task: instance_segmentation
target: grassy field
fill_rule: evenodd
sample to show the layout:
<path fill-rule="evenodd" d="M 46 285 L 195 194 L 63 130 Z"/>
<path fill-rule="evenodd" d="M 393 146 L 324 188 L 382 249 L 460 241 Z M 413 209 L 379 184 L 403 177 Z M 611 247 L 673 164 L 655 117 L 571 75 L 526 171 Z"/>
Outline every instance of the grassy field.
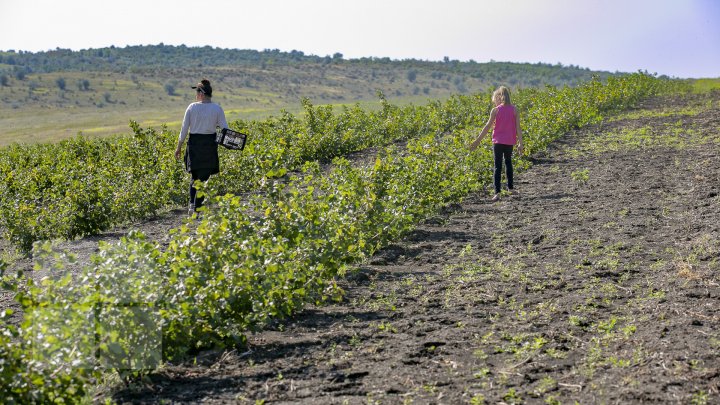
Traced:
<path fill-rule="evenodd" d="M 350 105 L 358 103 L 369 109 L 379 106 L 378 91 L 382 91 L 395 104 L 424 104 L 430 99 L 443 99 L 459 91 L 453 81 L 437 81 L 419 76 L 413 83 L 402 82 L 393 75 L 368 72 L 350 68 L 337 68 L 325 74 L 288 67 L 272 71 L 220 68 L 201 71 L 187 70 L 180 73 L 166 72 L 147 72 L 143 75 L 137 74 L 105 72 L 59 72 L 27 75 L 23 81 L 14 80 L 9 86 L 0 87 L 0 147 L 15 142 L 31 143 L 56 141 L 77 135 L 104 136 L 129 133 L 128 121 L 134 120 L 144 127 L 158 127 L 165 124 L 172 129 L 179 129 L 185 108 L 194 100 L 195 92 L 189 88 L 202 77 L 208 77 L 213 83 L 215 101 L 225 108 L 228 121 L 240 119 L 262 119 L 286 110 L 294 114 L 301 111 L 301 97 L 307 97 L 315 104 Z M 467 89 L 476 92 L 486 90 L 480 81 L 466 79 L 457 83 L 469 83 Z M 82 89 L 83 79 L 90 83 L 87 89 Z M 60 89 L 59 81 L 64 81 L 66 88 Z M 175 90 L 170 95 L 169 86 Z M 377 80 L 372 80 L 373 73 Z"/>
<path fill-rule="evenodd" d="M 231 56 L 236 51 L 224 50 L 207 51 L 219 59 L 206 67 L 187 57 L 182 48 L 156 46 L 132 56 L 119 49 L 96 50 L 107 55 L 115 53 L 115 64 L 86 54 L 59 52 L 31 55 L 43 58 L 23 60 L 29 56 L 0 51 L 0 75 L 3 79 L 0 88 L 0 147 L 15 142 L 33 143 L 58 141 L 81 133 L 90 136 L 104 136 L 129 133 L 128 121 L 135 120 L 143 127 L 158 127 L 165 124 L 171 129 L 179 129 L 185 107 L 195 99 L 190 87 L 202 78 L 210 79 L 215 90 L 214 101 L 223 106 L 229 121 L 240 119 L 264 119 L 283 110 L 296 114 L 302 110 L 301 99 L 306 97 L 315 105 L 351 105 L 357 103 L 371 109 L 379 106 L 378 90 L 394 104 L 425 104 L 429 100 L 442 100 L 454 94 L 484 93 L 502 84 L 512 88 L 572 85 L 596 75 L 607 78 L 608 72 L 595 72 L 571 66 L 549 66 L 495 62 L 484 64 L 459 62 L 435 63 L 420 61 L 347 61 L 320 63 L 312 59 L 294 60 L 286 54 L 260 53 L 257 60 L 221 61 L 223 56 Z M 703 92 L 720 88 L 720 79 L 698 79 L 693 81 L 696 91 Z"/>
<path fill-rule="evenodd" d="M 705 92 L 713 90 L 720 90 L 720 78 L 704 78 L 700 79 L 693 80 L 693 86 L 696 92 Z"/>

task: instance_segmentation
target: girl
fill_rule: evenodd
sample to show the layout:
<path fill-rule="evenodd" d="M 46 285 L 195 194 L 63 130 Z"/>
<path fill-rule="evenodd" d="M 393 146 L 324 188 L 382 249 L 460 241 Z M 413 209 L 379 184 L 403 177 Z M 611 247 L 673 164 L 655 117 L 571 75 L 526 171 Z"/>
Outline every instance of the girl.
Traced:
<path fill-rule="evenodd" d="M 182 146 L 189 132 L 188 145 L 185 152 L 185 160 L 186 170 L 191 173 L 189 215 L 191 215 L 202 206 L 203 197 L 196 199 L 196 190 L 193 183 L 197 180 L 206 182 L 212 174 L 219 173 L 219 161 L 216 141 L 216 127 L 228 128 L 223 109 L 217 104 L 211 102 L 212 88 L 208 79 L 204 79 L 192 88 L 196 90 L 196 101 L 188 106 L 185 113 L 175 153 L 176 160 L 180 158 Z"/>
<path fill-rule="evenodd" d="M 492 99 L 495 106 L 492 110 L 488 121 L 477 138 L 469 147 L 470 151 L 476 149 L 479 144 L 491 127 L 493 127 L 492 137 L 494 157 L 494 180 L 495 194 L 491 201 L 496 201 L 500 199 L 501 187 L 502 161 L 505 161 L 507 181 L 509 193 L 513 193 L 513 174 L 512 157 L 513 145 L 517 145 L 518 153 L 522 153 L 522 135 L 520 127 L 520 120 L 519 115 L 515 106 L 511 104 L 509 90 L 504 86 L 500 86 L 497 90 L 493 92 Z"/>

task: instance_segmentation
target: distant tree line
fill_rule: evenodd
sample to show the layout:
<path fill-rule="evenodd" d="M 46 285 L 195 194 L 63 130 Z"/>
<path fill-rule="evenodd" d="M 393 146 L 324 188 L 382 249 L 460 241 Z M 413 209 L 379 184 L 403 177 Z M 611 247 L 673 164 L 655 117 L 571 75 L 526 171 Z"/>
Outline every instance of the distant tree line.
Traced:
<path fill-rule="evenodd" d="M 444 57 L 442 61 L 426 61 L 414 59 L 395 60 L 388 58 L 367 57 L 355 59 L 345 59 L 342 53 L 324 56 L 309 55 L 297 50 L 283 52 L 277 49 L 254 50 L 224 49 L 209 46 L 195 47 L 165 45 L 161 43 L 157 45 L 127 46 L 123 48 L 113 46 L 106 48 L 75 51 L 58 48 L 47 52 L 0 51 L 0 74 L 12 75 L 18 80 L 24 80 L 25 74 L 70 71 L 96 71 L 133 72 L 148 68 L 175 68 L 179 66 L 196 67 L 238 66 L 246 65 L 265 69 L 271 66 L 291 66 L 344 64 L 368 68 L 401 68 L 409 82 L 414 82 L 420 73 L 432 74 L 434 79 L 468 76 L 485 81 L 536 86 L 544 84 L 567 84 L 572 85 L 588 80 L 594 75 L 605 78 L 612 73 L 593 71 L 573 65 L 565 66 L 560 64 L 495 62 L 481 63 L 473 61 L 463 62 Z M 168 84 L 165 89 L 168 94 L 174 94 L 173 84 Z"/>

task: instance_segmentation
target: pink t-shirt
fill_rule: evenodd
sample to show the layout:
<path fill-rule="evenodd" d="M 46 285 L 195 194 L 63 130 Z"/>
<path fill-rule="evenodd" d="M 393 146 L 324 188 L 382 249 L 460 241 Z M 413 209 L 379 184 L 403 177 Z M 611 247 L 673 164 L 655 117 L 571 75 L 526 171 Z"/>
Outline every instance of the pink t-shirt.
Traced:
<path fill-rule="evenodd" d="M 494 144 L 515 145 L 517 141 L 516 121 L 515 106 L 502 104 L 497 107 L 497 112 L 492 137 L 492 141 Z"/>

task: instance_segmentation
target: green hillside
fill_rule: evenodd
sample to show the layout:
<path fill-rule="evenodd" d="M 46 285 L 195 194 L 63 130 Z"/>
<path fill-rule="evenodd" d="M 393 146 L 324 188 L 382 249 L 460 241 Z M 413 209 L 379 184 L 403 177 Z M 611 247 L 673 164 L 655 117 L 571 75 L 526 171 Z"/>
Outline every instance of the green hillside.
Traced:
<path fill-rule="evenodd" d="M 44 52 L 3 51 L 0 57 L 0 146 L 15 142 L 39 142 L 60 140 L 80 133 L 99 136 L 129 132 L 127 124 L 131 118 L 144 126 L 168 125 L 172 130 L 179 127 L 185 107 L 195 99 L 189 87 L 203 77 L 210 79 L 215 89 L 214 100 L 223 106 L 229 119 L 258 119 L 277 114 L 282 109 L 294 112 L 301 111 L 300 98 L 306 97 L 316 104 L 344 105 L 359 103 L 371 108 L 378 104 L 378 90 L 396 104 L 423 104 L 429 99 L 445 99 L 451 95 L 485 92 L 501 84 L 516 88 L 575 85 L 596 75 L 604 79 L 612 74 L 605 72 L 595 72 L 574 66 L 493 62 L 488 63 L 464 62 L 447 59 L 441 62 L 379 58 L 346 59 L 340 54 L 321 57 L 297 51 L 288 52 L 221 49 L 209 47 L 168 46 L 162 45 L 134 46 L 73 51 L 60 49 Z"/>

